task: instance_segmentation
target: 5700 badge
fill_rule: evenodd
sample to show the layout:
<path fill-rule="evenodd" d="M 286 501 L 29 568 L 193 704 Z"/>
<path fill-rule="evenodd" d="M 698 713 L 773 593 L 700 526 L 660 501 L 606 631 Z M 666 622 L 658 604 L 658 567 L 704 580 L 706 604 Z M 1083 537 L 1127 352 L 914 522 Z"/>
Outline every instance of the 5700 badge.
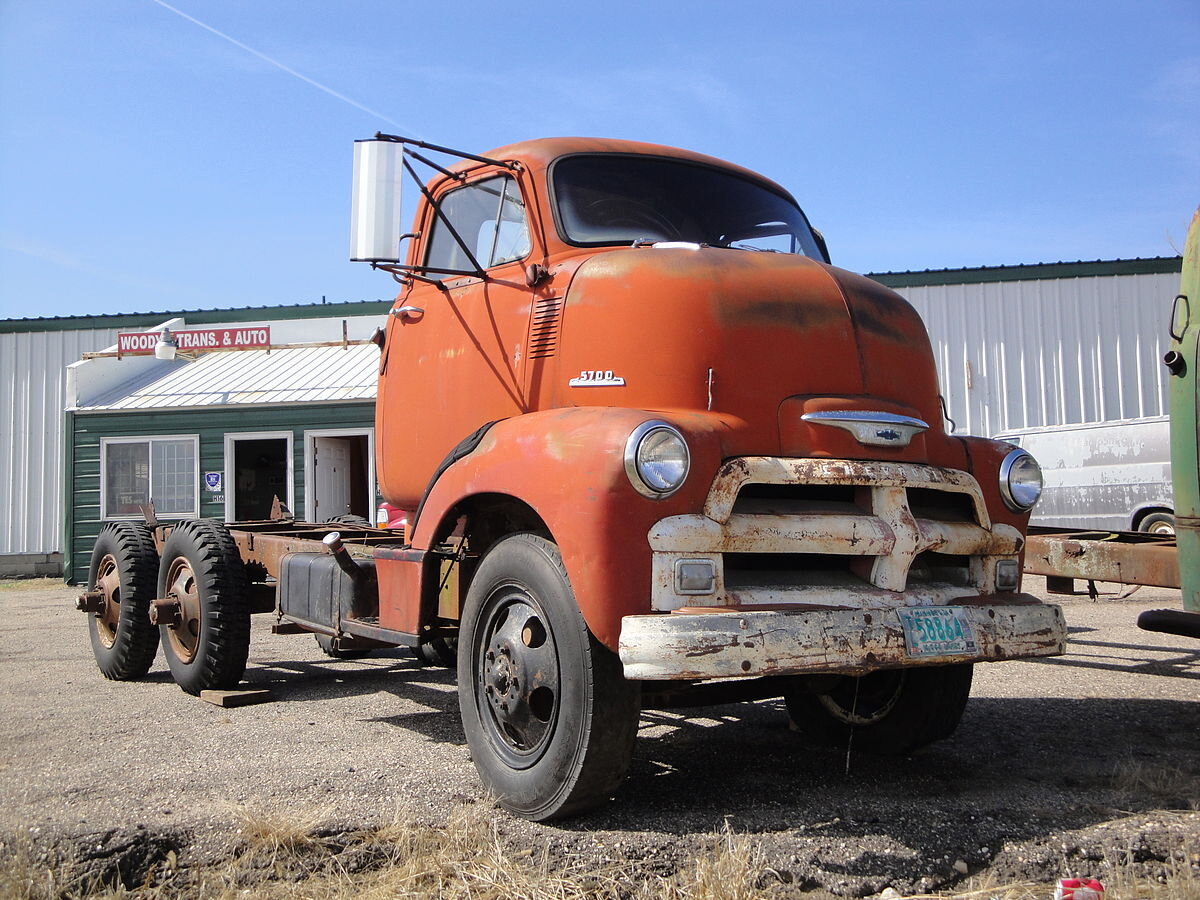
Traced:
<path fill-rule="evenodd" d="M 576 377 L 569 380 L 569 387 L 619 386 L 625 386 L 625 379 L 614 374 L 613 370 L 584 370 Z"/>

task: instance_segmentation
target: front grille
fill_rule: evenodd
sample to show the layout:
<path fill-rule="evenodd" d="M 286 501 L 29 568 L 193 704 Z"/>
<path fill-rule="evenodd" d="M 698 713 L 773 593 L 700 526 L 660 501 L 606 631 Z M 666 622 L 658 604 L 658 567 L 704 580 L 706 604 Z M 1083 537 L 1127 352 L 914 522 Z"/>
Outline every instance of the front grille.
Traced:
<path fill-rule="evenodd" d="M 724 552 L 725 586 L 731 590 L 792 584 L 799 586 L 855 586 L 900 591 L 914 584 L 969 586 L 971 577 L 970 557 L 985 533 L 977 520 L 976 501 L 971 494 L 915 484 L 830 484 L 762 482 L 743 483 L 732 506 L 731 524 L 738 534 L 760 533 L 768 537 L 782 535 L 771 553 Z"/>
<path fill-rule="evenodd" d="M 818 514 L 851 514 L 868 512 L 864 502 L 869 500 L 869 493 L 855 486 L 849 485 L 777 484 L 746 483 L 740 490 L 733 506 L 733 515 L 795 515 Z"/>
<path fill-rule="evenodd" d="M 648 536 L 655 555 L 655 578 L 664 588 L 673 583 L 673 560 L 702 557 L 719 562 L 719 585 L 707 599 L 665 594 L 657 610 L 700 605 L 727 606 L 807 604 L 857 606 L 868 604 L 944 603 L 955 598 L 994 592 L 994 566 L 985 557 L 1016 557 L 1024 539 L 1013 526 L 992 524 L 978 483 L 969 473 L 919 464 L 848 460 L 742 457 L 725 462 L 713 483 L 702 514 L 674 516 L 660 521 Z"/>

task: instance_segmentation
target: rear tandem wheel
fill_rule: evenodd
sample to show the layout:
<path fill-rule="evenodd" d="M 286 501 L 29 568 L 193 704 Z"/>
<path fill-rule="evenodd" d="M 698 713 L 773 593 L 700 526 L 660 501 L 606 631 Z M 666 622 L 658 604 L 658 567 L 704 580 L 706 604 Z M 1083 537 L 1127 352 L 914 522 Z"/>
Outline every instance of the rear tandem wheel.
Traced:
<path fill-rule="evenodd" d="M 90 642 L 99 668 L 105 677 L 114 680 L 133 680 L 144 676 L 152 665 L 157 649 L 155 629 L 149 618 L 150 605 L 155 596 L 158 558 L 151 530 L 141 522 L 112 522 L 105 525 L 95 542 L 89 570 L 88 591 L 99 591 L 103 596 L 104 608 L 89 617 Z"/>
<path fill-rule="evenodd" d="M 198 519 L 181 521 L 166 539 L 159 568 L 158 597 L 174 600 L 175 604 L 159 611 L 160 638 L 166 659 L 176 683 L 187 693 L 197 694 L 206 689 L 230 690 L 236 686 L 244 673 L 249 648 L 250 622 L 245 568 L 227 528 L 215 520 Z"/>

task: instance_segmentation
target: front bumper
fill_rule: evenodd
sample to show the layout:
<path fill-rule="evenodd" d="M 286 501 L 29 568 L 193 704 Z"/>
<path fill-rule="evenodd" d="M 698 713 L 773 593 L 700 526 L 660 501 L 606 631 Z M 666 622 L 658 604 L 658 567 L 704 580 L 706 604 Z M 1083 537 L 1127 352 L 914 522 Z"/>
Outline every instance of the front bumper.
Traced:
<path fill-rule="evenodd" d="M 1058 655 L 1065 650 L 1066 625 L 1060 608 L 1024 594 L 1006 594 L 1001 597 L 968 597 L 959 602 L 974 635 L 975 652 L 934 656 L 910 657 L 898 608 L 710 611 L 689 609 L 663 615 L 628 616 L 623 619 L 619 650 L 626 678 L 633 680 L 698 680 L 719 678 L 827 673 L 862 674 L 874 670 L 919 665 L 965 663 Z"/>

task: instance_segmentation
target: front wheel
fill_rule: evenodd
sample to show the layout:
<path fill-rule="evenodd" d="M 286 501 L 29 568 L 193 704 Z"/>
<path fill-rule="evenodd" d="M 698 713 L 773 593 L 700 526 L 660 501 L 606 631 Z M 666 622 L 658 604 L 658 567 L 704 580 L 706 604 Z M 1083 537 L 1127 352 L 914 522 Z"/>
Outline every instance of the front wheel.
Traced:
<path fill-rule="evenodd" d="M 593 638 L 580 613 L 557 547 L 539 536 L 519 533 L 499 541 L 483 558 L 469 588 L 461 624 L 458 660 L 459 702 L 466 738 L 482 781 L 508 811 L 535 820 L 562 818 L 604 803 L 628 773 L 639 710 L 638 686 L 625 680 L 619 658 Z"/>
<path fill-rule="evenodd" d="M 826 693 L 805 692 L 800 685 L 785 691 L 785 701 L 790 717 L 798 729 L 820 745 L 844 748 L 853 734 L 853 746 L 868 752 L 890 755 L 902 755 L 951 735 L 958 725 L 969 697 L 973 671 L 973 664 L 954 664 L 873 672 L 861 677 L 843 677 Z"/>

